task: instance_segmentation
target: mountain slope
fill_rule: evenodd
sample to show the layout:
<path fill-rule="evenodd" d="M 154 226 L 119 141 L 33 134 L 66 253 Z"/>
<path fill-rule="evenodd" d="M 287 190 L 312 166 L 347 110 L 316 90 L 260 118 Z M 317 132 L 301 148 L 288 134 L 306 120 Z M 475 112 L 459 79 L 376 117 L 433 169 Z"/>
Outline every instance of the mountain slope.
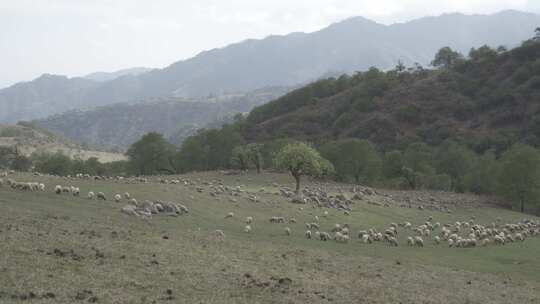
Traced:
<path fill-rule="evenodd" d="M 438 144 L 449 138 L 463 142 L 479 151 L 490 149 L 501 151 L 517 141 L 540 146 L 540 43 L 529 41 L 521 47 L 498 54 L 492 49 L 473 59 L 462 62 L 450 69 L 432 70 L 411 70 L 404 72 L 391 71 L 386 73 L 376 70 L 337 79 L 322 80 L 288 94 L 277 100 L 256 108 L 250 113 L 243 128 L 244 136 L 251 141 L 264 141 L 285 137 L 301 139 L 321 143 L 331 139 L 352 137 L 368 139 L 384 149 L 397 148 L 414 141 L 422 141 L 432 144 Z"/>
<path fill-rule="evenodd" d="M 92 157 L 95 157 L 102 162 L 108 162 L 122 160 L 126 160 L 125 156 L 121 154 L 87 150 L 76 144 L 40 128 L 28 123 L 20 123 L 16 125 L 8 125 L 0 124 L 0 148 L 5 155 L 0 155 L 0 159 L 10 158 L 14 152 L 28 157 L 34 153 L 53 153 L 60 152 L 71 157 L 85 160 Z M 8 154 L 7 151 L 13 151 Z"/>
<path fill-rule="evenodd" d="M 103 82 L 89 82 L 83 86 L 76 81 L 66 89 L 60 90 L 53 87 L 36 96 L 33 90 L 39 80 L 10 87 L 0 91 L 0 122 L 12 122 L 22 119 L 33 119 L 78 108 L 85 108 L 121 102 L 132 102 L 150 98 L 175 96 L 196 97 L 235 92 L 245 92 L 268 86 L 289 86 L 311 81 L 328 72 L 353 72 L 357 70 L 365 70 L 371 66 L 387 69 L 393 67 L 400 60 L 407 64 L 417 62 L 427 65 L 441 46 L 448 46 L 466 53 L 470 47 L 486 44 L 493 46 L 504 45 L 513 46 L 530 37 L 540 22 L 540 15 L 511 11 L 486 16 L 453 14 L 424 18 L 405 23 L 385 26 L 360 17 L 349 19 L 313 33 L 295 33 L 284 36 L 271 36 L 262 40 L 249 40 L 219 49 L 203 52 L 193 58 L 175 63 L 163 69 L 158 69 L 136 76 L 126 76 Z"/>
<path fill-rule="evenodd" d="M 247 112 L 256 106 L 277 98 L 290 90 L 288 89 L 275 87 L 262 89 L 246 94 L 240 94 L 207 98 L 188 99 L 172 98 L 134 104 L 122 103 L 105 106 L 85 111 L 75 110 L 33 122 L 37 125 L 52 132 L 78 142 L 110 149 L 123 150 L 146 133 L 153 131 L 161 133 L 174 143 L 179 144 L 186 136 L 193 134 L 197 129 L 212 123 L 217 125 L 222 120 L 229 120 L 234 113 Z"/>
<path fill-rule="evenodd" d="M 148 72 L 152 70 L 151 68 L 139 67 L 124 69 L 113 72 L 95 72 L 84 76 L 83 78 L 91 80 L 100 82 L 112 80 L 116 79 L 123 76 L 136 76 Z"/>

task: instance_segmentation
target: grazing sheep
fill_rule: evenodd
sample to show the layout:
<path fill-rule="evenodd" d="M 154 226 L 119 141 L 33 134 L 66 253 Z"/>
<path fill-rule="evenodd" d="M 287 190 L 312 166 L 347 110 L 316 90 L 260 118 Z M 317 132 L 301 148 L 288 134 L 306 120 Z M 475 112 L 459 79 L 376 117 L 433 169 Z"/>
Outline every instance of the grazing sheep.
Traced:
<path fill-rule="evenodd" d="M 455 243 L 454 239 L 450 238 L 449 238 L 447 242 L 448 242 L 448 246 L 451 247 L 453 247 Z"/>
<path fill-rule="evenodd" d="M 62 187 L 62 192 L 65 193 L 70 193 L 71 191 L 71 187 Z"/>
<path fill-rule="evenodd" d="M 298 221 L 294 218 L 290 218 L 288 222 L 294 224 Z"/>
<path fill-rule="evenodd" d="M 316 223 L 306 223 L 306 228 L 309 230 L 314 229 L 319 230 L 319 225 Z"/>
<path fill-rule="evenodd" d="M 125 192 L 124 195 L 125 199 L 129 200 L 131 197 L 129 193 L 127 192 Z"/>
<path fill-rule="evenodd" d="M 414 246 L 414 240 L 413 238 L 409 236 L 408 238 L 407 236 L 407 245 L 410 246 Z"/>
<path fill-rule="evenodd" d="M 291 235 L 291 229 L 289 227 L 285 227 L 285 229 L 284 230 L 286 235 L 289 236 Z"/>
<path fill-rule="evenodd" d="M 118 203 L 119 202 L 121 201 L 122 196 L 120 194 L 116 194 L 114 197 L 114 201 Z"/>
<path fill-rule="evenodd" d="M 327 241 L 331 239 L 330 235 L 328 234 L 330 233 L 324 232 L 320 232 L 319 235 L 320 240 L 323 241 Z"/>
<path fill-rule="evenodd" d="M 103 192 L 99 192 L 97 193 L 97 197 L 98 201 L 100 199 L 105 201 L 107 200 L 105 194 Z"/>
<path fill-rule="evenodd" d="M 80 189 L 77 187 L 73 187 L 72 190 L 72 195 L 77 197 L 80 196 Z"/>
<path fill-rule="evenodd" d="M 250 233 L 252 229 L 250 225 L 246 225 L 244 229 L 245 234 L 246 233 Z"/>
<path fill-rule="evenodd" d="M 128 204 L 136 206 L 138 205 L 138 201 L 134 198 L 132 198 L 128 200 Z M 161 210 L 162 209 L 164 208 L 160 205 L 162 204 L 155 204 L 161 206 Z M 156 206 L 158 209 L 158 210 L 160 209 Z"/>
<path fill-rule="evenodd" d="M 61 194 L 62 192 L 62 186 L 58 185 L 56 185 L 55 188 L 55 193 L 57 194 Z"/>
<path fill-rule="evenodd" d="M 423 239 L 419 236 L 417 236 L 414 238 L 414 242 L 416 246 L 420 247 L 424 247 L 424 243 Z"/>
<path fill-rule="evenodd" d="M 334 228 L 330 231 L 334 232 L 341 231 L 341 225 L 339 224 L 335 224 Z"/>
<path fill-rule="evenodd" d="M 135 216 L 138 217 L 139 215 L 136 210 L 134 206 L 130 205 L 127 205 L 122 208 L 121 207 L 121 212 L 131 216 Z"/>
<path fill-rule="evenodd" d="M 435 244 L 438 244 L 436 245 L 440 244 L 441 240 L 439 236 L 435 236 L 434 239 Z"/>
<path fill-rule="evenodd" d="M 320 217 L 316 216 L 314 218 L 316 222 L 319 222 L 319 218 Z"/>
<path fill-rule="evenodd" d="M 398 245 L 398 243 L 397 238 L 390 236 L 392 237 L 389 237 L 387 238 L 388 242 L 391 246 L 397 247 Z"/>
<path fill-rule="evenodd" d="M 41 182 L 38 186 L 39 191 L 45 191 L 45 185 L 42 183 Z M 2 183 L 0 180 L 0 187 Z"/>
<path fill-rule="evenodd" d="M 481 244 L 481 245 L 485 247 L 486 246 L 491 242 L 489 238 L 484 238 L 486 239 L 482 239 Z"/>
<path fill-rule="evenodd" d="M 362 238 L 362 242 L 366 244 L 366 243 L 370 243 L 372 242 L 368 234 L 363 234 L 361 238 Z"/>
<path fill-rule="evenodd" d="M 225 217 L 225 219 L 231 218 L 234 217 L 234 213 L 233 212 L 229 212 Z"/>
<path fill-rule="evenodd" d="M 92 200 L 96 197 L 95 196 L 94 192 L 90 191 L 91 192 L 88 192 L 87 198 L 91 200 Z"/>
<path fill-rule="evenodd" d="M 246 217 L 245 223 L 247 224 L 251 224 L 253 222 L 253 218 L 251 216 L 247 216 L 249 217 Z"/>
<path fill-rule="evenodd" d="M 328 211 L 324 211 L 323 216 L 326 217 L 329 215 Z"/>
<path fill-rule="evenodd" d="M 309 230 L 308 229 L 305 233 L 305 235 L 307 239 L 311 239 L 312 237 L 312 232 Z"/>

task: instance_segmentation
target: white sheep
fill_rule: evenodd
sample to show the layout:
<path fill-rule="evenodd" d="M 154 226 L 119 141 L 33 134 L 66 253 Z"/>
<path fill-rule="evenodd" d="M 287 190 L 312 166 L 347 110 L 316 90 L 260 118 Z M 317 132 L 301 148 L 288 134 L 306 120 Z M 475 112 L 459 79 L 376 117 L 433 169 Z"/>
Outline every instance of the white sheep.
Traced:
<path fill-rule="evenodd" d="M 95 195 L 94 192 L 90 191 L 91 192 L 88 192 L 87 198 L 91 200 L 94 199 Z"/>
<path fill-rule="evenodd" d="M 129 193 L 127 192 L 125 192 L 124 195 L 125 199 L 129 200 L 131 197 Z"/>
<path fill-rule="evenodd" d="M 252 229 L 250 225 L 246 225 L 244 229 L 245 234 L 246 233 L 250 233 Z"/>
<path fill-rule="evenodd" d="M 245 223 L 247 224 L 251 224 L 253 222 L 253 218 L 251 216 L 247 216 L 249 217 L 246 217 Z"/>
<path fill-rule="evenodd" d="M 234 217 L 234 213 L 233 212 L 229 212 L 225 217 L 225 219 L 226 219 Z M 246 226 L 247 227 L 250 225 Z M 250 229 L 251 231 L 251 226 Z"/>
<path fill-rule="evenodd" d="M 438 244 L 436 245 L 440 244 L 441 240 L 439 236 L 435 236 L 434 239 L 435 244 Z"/>
<path fill-rule="evenodd" d="M 414 239 L 414 241 L 415 245 L 419 247 L 423 247 L 424 246 L 424 242 L 422 238 L 420 236 L 416 236 Z"/>
<path fill-rule="evenodd" d="M 97 199 L 106 200 L 107 200 L 105 194 L 102 192 L 98 192 L 97 195 Z"/>
<path fill-rule="evenodd" d="M 312 232 L 309 230 L 308 229 L 305 233 L 305 235 L 307 239 L 311 239 L 312 237 Z"/>
<path fill-rule="evenodd" d="M 289 236 L 291 235 L 291 229 L 289 227 L 285 227 L 285 229 L 284 230 L 286 235 Z"/>
<path fill-rule="evenodd" d="M 407 245 L 410 246 L 414 246 L 414 240 L 413 238 L 409 236 L 408 238 L 407 236 Z"/>
<path fill-rule="evenodd" d="M 116 194 L 114 197 L 114 201 L 118 203 L 119 202 L 121 201 L 122 196 L 120 194 Z"/>
<path fill-rule="evenodd" d="M 62 192 L 62 186 L 58 185 L 56 185 L 55 188 L 55 193 L 57 194 L 61 194 Z"/>
<path fill-rule="evenodd" d="M 72 195 L 74 196 L 78 196 L 76 197 L 80 196 L 80 189 L 77 187 L 73 187 L 72 190 Z"/>
<path fill-rule="evenodd" d="M 39 191 L 45 191 L 45 185 L 42 183 L 41 182 L 38 186 Z M 0 181 L 0 187 L 2 183 Z"/>

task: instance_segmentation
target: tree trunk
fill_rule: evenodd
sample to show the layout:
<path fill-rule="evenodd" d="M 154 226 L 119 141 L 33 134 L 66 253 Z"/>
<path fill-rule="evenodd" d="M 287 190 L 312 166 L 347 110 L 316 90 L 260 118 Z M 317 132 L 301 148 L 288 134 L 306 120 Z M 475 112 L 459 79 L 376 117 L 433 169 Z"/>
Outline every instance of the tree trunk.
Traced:
<path fill-rule="evenodd" d="M 300 177 L 299 175 L 295 175 L 294 177 L 296 182 L 296 195 L 299 195 L 300 193 Z"/>

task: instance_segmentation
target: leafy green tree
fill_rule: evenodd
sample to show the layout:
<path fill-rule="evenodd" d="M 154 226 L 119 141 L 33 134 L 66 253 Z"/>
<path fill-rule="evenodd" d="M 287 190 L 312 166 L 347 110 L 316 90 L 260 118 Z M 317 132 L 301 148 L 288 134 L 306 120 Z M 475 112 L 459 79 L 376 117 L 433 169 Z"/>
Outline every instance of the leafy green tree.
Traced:
<path fill-rule="evenodd" d="M 404 166 L 404 161 L 402 152 L 396 150 L 385 153 L 384 158 L 383 165 L 382 169 L 384 177 L 389 178 L 396 178 L 402 176 L 402 169 Z"/>
<path fill-rule="evenodd" d="M 21 171 L 29 171 L 32 166 L 32 162 L 31 159 L 21 154 L 17 154 L 14 158 L 11 164 L 11 168 L 14 170 Z"/>
<path fill-rule="evenodd" d="M 160 173 L 174 173 L 172 157 L 174 153 L 174 147 L 164 139 L 161 134 L 154 132 L 150 132 L 142 137 L 140 140 L 131 145 L 126 154 L 129 158 L 129 161 L 136 174 L 145 175 L 150 175 Z"/>
<path fill-rule="evenodd" d="M 458 52 L 453 50 L 449 47 L 444 47 L 439 50 L 435 56 L 435 57 L 431 64 L 436 67 L 450 68 L 460 61 L 463 60 L 463 55 Z"/>
<path fill-rule="evenodd" d="M 233 166 L 235 166 L 242 170 L 247 170 L 249 167 L 249 161 L 248 152 L 245 146 L 238 146 L 233 149 L 232 154 L 231 162 Z"/>
<path fill-rule="evenodd" d="M 382 163 L 381 159 L 373 145 L 368 140 L 350 139 L 327 143 L 321 149 L 322 155 L 332 163 L 336 171 L 337 175 L 344 179 L 349 176 L 353 178 L 356 183 L 364 183 L 371 184 L 379 177 L 381 170 Z"/>
<path fill-rule="evenodd" d="M 32 155 L 32 157 L 35 169 L 39 172 L 63 176 L 71 174 L 72 170 L 72 162 L 70 158 L 60 152 L 54 154 L 44 153 L 36 154 Z"/>
<path fill-rule="evenodd" d="M 427 175 L 433 175 L 435 171 L 432 165 L 432 150 L 427 144 L 420 142 L 409 144 L 404 152 L 403 156 L 404 162 L 404 167 L 402 168 L 403 176 L 407 181 L 411 189 L 417 189 L 421 184 L 422 178 Z"/>
<path fill-rule="evenodd" d="M 464 186 L 466 190 L 478 194 L 486 194 L 495 193 L 497 184 L 497 176 L 499 175 L 498 171 L 499 167 L 494 152 L 488 151 L 483 155 L 478 157 L 464 177 Z"/>
<path fill-rule="evenodd" d="M 245 146 L 245 149 L 247 153 L 247 157 L 248 161 L 254 165 L 257 171 L 257 173 L 261 173 L 263 159 L 262 161 L 262 154 L 261 152 L 263 147 L 261 144 L 253 143 L 252 143 Z"/>
<path fill-rule="evenodd" d="M 441 174 L 448 174 L 451 178 L 451 189 L 457 191 L 461 192 L 465 190 L 464 187 L 463 180 L 465 176 L 469 171 L 475 162 L 476 156 L 474 152 L 466 147 L 452 141 L 446 141 L 438 147 L 434 158 L 437 171 Z"/>
<path fill-rule="evenodd" d="M 330 166 L 328 162 L 324 160 L 316 150 L 305 143 L 297 143 L 293 144 L 290 144 L 286 146 L 280 151 L 275 160 L 276 166 L 278 168 L 289 171 L 296 181 L 296 191 L 297 195 L 300 194 L 300 185 L 302 176 L 320 176 L 324 171 L 328 171 Z"/>
<path fill-rule="evenodd" d="M 472 48 L 469 53 L 469 57 L 473 60 L 477 61 L 480 60 L 487 60 L 492 59 L 497 57 L 498 53 L 497 51 L 486 45 L 483 46 L 477 49 L 476 48 Z"/>
<path fill-rule="evenodd" d="M 503 155 L 501 159 L 501 166 L 498 189 L 499 194 L 511 201 L 518 204 L 521 212 L 525 212 L 527 205 L 538 204 L 540 197 L 539 187 L 540 185 L 540 153 L 535 148 L 521 144 L 515 144 L 512 148 Z"/>

